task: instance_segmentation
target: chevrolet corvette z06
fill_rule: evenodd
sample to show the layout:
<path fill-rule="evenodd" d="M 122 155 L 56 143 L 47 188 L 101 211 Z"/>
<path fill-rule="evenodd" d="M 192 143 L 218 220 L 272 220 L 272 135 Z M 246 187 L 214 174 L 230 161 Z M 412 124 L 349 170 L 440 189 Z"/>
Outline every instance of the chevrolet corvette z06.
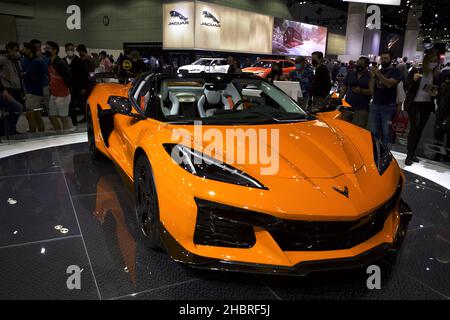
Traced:
<path fill-rule="evenodd" d="M 164 248 L 174 260 L 196 268 L 289 275 L 304 275 L 314 271 L 364 266 L 388 254 L 398 252 L 412 215 L 406 203 L 401 199 L 404 177 L 397 163 L 387 148 L 369 132 L 341 120 L 340 100 L 334 99 L 314 112 L 307 112 L 281 90 L 254 75 L 192 74 L 163 75 L 145 74 L 130 84 L 97 84 L 89 99 L 87 112 L 89 147 L 93 159 L 104 157 L 110 158 L 132 184 L 135 193 L 137 223 L 142 231 L 143 240 L 151 248 Z M 252 161 L 259 156 L 267 161 Z M 258 152 L 252 152 L 252 141 Z M 212 136 L 216 141 L 212 149 Z M 226 142 L 216 140 L 227 137 Z"/>

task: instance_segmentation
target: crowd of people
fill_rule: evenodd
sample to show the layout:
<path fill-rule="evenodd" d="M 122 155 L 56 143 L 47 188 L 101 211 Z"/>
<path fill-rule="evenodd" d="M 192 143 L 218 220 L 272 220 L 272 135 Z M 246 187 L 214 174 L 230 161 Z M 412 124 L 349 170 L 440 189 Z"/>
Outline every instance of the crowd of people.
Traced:
<path fill-rule="evenodd" d="M 439 62 L 439 54 L 434 50 L 427 50 L 421 63 L 409 63 L 407 56 L 399 62 L 395 59 L 392 52 L 387 51 L 382 53 L 379 64 L 366 57 L 361 57 L 356 61 L 351 61 L 347 64 L 337 61 L 325 60 L 322 52 L 313 52 L 311 64 L 306 57 L 296 57 L 295 62 L 296 70 L 288 74 L 283 73 L 282 63 L 273 63 L 271 70 L 267 78 L 268 82 L 288 80 L 300 82 L 303 98 L 299 99 L 299 104 L 308 109 L 315 106 L 319 106 L 329 95 L 333 84 L 337 88 L 337 92 L 352 106 L 353 111 L 344 113 L 344 120 L 371 131 L 373 135 L 390 148 L 395 140 L 393 126 L 394 118 L 404 111 L 408 113 L 409 121 L 409 131 L 407 141 L 407 147 L 408 151 L 405 163 L 409 166 L 415 162 L 419 162 L 416 152 L 424 130 L 432 112 L 436 112 L 435 139 L 445 150 L 450 150 L 450 137 L 444 138 L 450 134 L 450 108 L 449 104 L 450 86 L 450 63 L 442 67 Z M 231 73 L 241 70 L 235 66 L 236 62 L 230 56 L 229 61 Z M 450 161 L 449 155 L 436 154 L 436 160 Z"/>
<path fill-rule="evenodd" d="M 0 122 L 0 135 L 18 135 L 26 133 L 17 131 L 17 124 L 21 114 L 25 113 L 28 124 L 28 133 L 38 133 L 43 134 L 47 129 L 43 120 L 43 114 L 47 115 L 53 130 L 57 133 L 67 133 L 75 131 L 79 123 L 84 122 L 84 117 L 79 121 L 79 115 L 84 113 L 85 105 L 89 94 L 94 84 L 93 74 L 97 72 L 114 72 L 114 58 L 103 51 L 98 54 L 89 54 L 85 45 L 81 44 L 76 46 L 72 43 L 65 44 L 65 57 L 60 57 L 60 45 L 52 40 L 45 43 L 35 39 L 23 44 L 21 49 L 18 43 L 11 42 L 6 45 L 6 55 L 0 57 L 0 107 L 3 117 Z"/>
<path fill-rule="evenodd" d="M 441 71 L 439 60 L 439 54 L 434 50 L 427 50 L 424 55 L 422 63 L 418 64 L 408 63 L 408 58 L 404 57 L 400 63 L 395 62 L 392 52 L 384 52 L 381 56 L 381 66 L 370 62 L 368 58 L 362 57 L 348 69 L 340 87 L 340 93 L 353 108 L 354 112 L 345 116 L 346 120 L 364 128 L 368 128 L 376 138 L 380 138 L 385 145 L 390 147 L 395 138 L 392 125 L 396 116 L 403 111 L 407 112 L 409 120 L 409 131 L 407 139 L 407 156 L 405 163 L 408 167 L 415 162 L 419 162 L 416 152 L 424 130 L 432 113 L 436 111 L 435 138 L 447 151 L 450 147 L 450 139 L 444 144 L 445 136 L 448 132 L 445 128 L 449 119 L 449 105 L 445 98 L 448 94 L 449 65 Z M 444 160 L 449 161 L 448 155 Z"/>
<path fill-rule="evenodd" d="M 299 100 L 299 104 L 307 109 L 321 105 L 329 95 L 333 85 L 352 107 L 354 111 L 344 113 L 344 120 L 369 130 L 389 148 L 394 140 L 392 125 L 394 119 L 402 109 L 408 113 L 410 126 L 408 138 L 408 153 L 406 165 L 419 161 L 416 155 L 417 148 L 423 132 L 432 112 L 436 112 L 435 138 L 449 151 L 450 139 L 445 137 L 450 130 L 449 106 L 450 74 L 450 63 L 445 66 L 440 66 L 438 53 L 432 49 L 424 53 L 423 63 L 410 64 L 405 56 L 398 64 L 391 52 L 383 52 L 379 64 L 364 57 L 346 64 L 337 61 L 325 60 L 323 52 L 312 52 L 310 63 L 306 57 L 296 57 L 295 62 L 295 70 L 289 73 L 284 73 L 282 63 L 273 63 L 267 78 L 268 82 L 288 80 L 300 82 L 303 97 Z M 42 133 L 46 130 L 42 116 L 43 111 L 48 114 L 51 125 L 57 133 L 67 133 L 76 129 L 79 122 L 78 116 L 85 107 L 88 96 L 94 84 L 92 75 L 99 72 L 114 73 L 121 78 L 132 78 L 146 71 L 157 71 L 162 62 L 152 57 L 147 64 L 136 50 L 125 55 L 121 54 L 115 64 L 113 58 L 104 51 L 90 55 L 85 45 L 65 44 L 66 57 L 60 58 L 59 54 L 60 46 L 51 40 L 43 44 L 38 40 L 32 40 L 20 49 L 18 44 L 12 42 L 6 45 L 6 56 L 0 57 L 0 108 L 8 111 L 4 116 L 6 121 L 0 121 L 0 136 L 6 132 L 11 135 L 19 134 L 16 127 L 20 115 L 25 111 L 30 133 L 38 132 Z M 230 74 L 243 73 L 242 69 L 251 65 L 249 58 L 243 64 L 237 59 L 231 56 L 227 60 Z M 447 155 L 444 160 L 450 161 Z"/>

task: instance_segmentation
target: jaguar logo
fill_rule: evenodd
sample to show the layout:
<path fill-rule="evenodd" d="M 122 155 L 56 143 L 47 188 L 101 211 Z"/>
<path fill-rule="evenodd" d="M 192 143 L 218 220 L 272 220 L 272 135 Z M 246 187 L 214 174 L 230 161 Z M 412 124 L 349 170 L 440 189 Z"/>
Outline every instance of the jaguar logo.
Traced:
<path fill-rule="evenodd" d="M 336 187 L 333 187 L 334 190 L 344 196 L 348 198 L 349 198 L 349 190 L 347 186 L 345 186 L 344 190 L 342 190 Z"/>
<path fill-rule="evenodd" d="M 170 13 L 171 18 L 173 19 L 177 19 L 180 21 L 173 21 L 169 22 L 169 25 L 185 25 L 189 24 L 189 19 L 190 18 L 186 17 L 177 11 L 173 10 L 171 10 Z"/>
<path fill-rule="evenodd" d="M 211 12 L 207 11 L 203 11 L 203 14 L 204 18 L 212 20 L 212 22 L 208 22 L 204 21 L 200 25 L 212 27 L 216 27 L 220 28 L 221 26 L 220 22 Z"/>

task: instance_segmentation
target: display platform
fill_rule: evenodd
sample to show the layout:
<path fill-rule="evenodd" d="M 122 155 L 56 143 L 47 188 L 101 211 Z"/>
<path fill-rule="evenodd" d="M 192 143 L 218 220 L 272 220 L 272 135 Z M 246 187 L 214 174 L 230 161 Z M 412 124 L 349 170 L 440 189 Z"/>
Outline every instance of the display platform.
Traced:
<path fill-rule="evenodd" d="M 0 299 L 249 299 L 253 300 L 276 299 L 421 299 L 450 299 L 450 191 L 441 185 L 409 172 L 405 172 L 407 179 L 404 196 L 414 213 L 402 250 L 395 264 L 385 259 L 378 262 L 382 273 L 381 290 L 369 290 L 366 285 L 368 276 L 365 269 L 338 271 L 313 274 L 306 277 L 287 277 L 194 271 L 174 262 L 163 252 L 153 251 L 145 247 L 140 238 L 135 221 L 133 195 L 111 162 L 92 162 L 86 142 L 19 153 L 0 158 L 0 262 L 1 283 Z M 82 269 L 80 290 L 68 290 L 66 283 L 69 276 L 66 272 L 69 266 L 78 266 Z"/>

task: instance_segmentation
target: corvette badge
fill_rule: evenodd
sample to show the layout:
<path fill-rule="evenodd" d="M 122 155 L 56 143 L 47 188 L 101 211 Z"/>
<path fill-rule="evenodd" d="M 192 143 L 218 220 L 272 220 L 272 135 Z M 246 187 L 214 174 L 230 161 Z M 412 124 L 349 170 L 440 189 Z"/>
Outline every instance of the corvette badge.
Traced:
<path fill-rule="evenodd" d="M 336 187 L 333 187 L 334 190 L 339 193 L 343 195 L 348 198 L 349 198 L 349 190 L 347 186 L 345 186 L 344 190 L 342 190 Z"/>

